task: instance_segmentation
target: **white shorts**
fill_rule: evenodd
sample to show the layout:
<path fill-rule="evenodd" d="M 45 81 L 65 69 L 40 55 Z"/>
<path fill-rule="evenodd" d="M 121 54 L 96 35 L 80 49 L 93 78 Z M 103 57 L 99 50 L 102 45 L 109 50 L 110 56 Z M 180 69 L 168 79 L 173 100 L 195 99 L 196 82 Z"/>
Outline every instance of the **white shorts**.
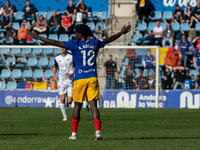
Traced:
<path fill-rule="evenodd" d="M 73 88 L 72 84 L 67 84 L 69 85 L 64 84 L 63 86 L 62 82 L 60 85 L 58 82 L 58 89 L 59 95 L 66 95 L 70 97 L 72 97 Z"/>

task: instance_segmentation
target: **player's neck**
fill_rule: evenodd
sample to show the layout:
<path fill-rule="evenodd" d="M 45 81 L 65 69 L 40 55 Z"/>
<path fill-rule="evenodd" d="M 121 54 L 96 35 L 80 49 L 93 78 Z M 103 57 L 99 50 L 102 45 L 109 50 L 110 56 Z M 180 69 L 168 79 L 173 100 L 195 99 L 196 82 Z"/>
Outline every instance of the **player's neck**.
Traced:
<path fill-rule="evenodd" d="M 65 56 L 69 53 L 61 53 L 62 56 Z"/>

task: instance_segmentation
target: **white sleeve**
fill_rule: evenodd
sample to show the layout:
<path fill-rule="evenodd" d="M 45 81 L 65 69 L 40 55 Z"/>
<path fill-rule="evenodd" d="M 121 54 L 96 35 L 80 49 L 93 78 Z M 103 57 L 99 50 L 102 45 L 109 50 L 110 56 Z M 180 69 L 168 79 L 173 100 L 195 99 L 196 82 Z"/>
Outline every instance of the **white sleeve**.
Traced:
<path fill-rule="evenodd" d="M 1 7 L 0 11 L 0 15 L 4 14 L 3 13 L 3 7 Z"/>

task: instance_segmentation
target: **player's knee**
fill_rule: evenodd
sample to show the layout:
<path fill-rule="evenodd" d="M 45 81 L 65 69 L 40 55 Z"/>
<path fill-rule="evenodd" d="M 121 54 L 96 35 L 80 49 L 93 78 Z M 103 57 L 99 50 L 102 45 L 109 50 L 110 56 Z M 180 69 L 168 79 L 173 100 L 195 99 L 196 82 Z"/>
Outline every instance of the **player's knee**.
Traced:
<path fill-rule="evenodd" d="M 65 104 L 65 99 L 66 98 L 62 97 L 59 99 L 61 100 L 61 104 Z"/>
<path fill-rule="evenodd" d="M 71 104 L 73 100 L 72 97 L 68 97 L 68 104 Z"/>

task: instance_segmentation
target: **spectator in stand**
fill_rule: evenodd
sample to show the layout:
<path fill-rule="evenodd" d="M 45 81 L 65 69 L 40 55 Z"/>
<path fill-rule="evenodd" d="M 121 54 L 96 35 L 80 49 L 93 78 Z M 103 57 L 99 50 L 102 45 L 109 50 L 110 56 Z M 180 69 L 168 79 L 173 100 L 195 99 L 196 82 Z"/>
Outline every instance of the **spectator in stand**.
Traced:
<path fill-rule="evenodd" d="M 105 32 L 101 30 L 101 26 L 98 26 L 97 29 L 97 31 L 95 31 L 94 35 L 96 39 L 102 39 L 102 37 L 104 33 Z"/>
<path fill-rule="evenodd" d="M 172 89 L 173 79 L 172 81 L 171 75 L 172 71 L 172 67 L 168 65 L 165 65 L 164 69 L 163 67 L 162 83 L 162 89 Z"/>
<path fill-rule="evenodd" d="M 193 48 L 191 44 L 187 39 L 185 35 L 182 35 L 182 39 L 178 45 L 179 48 L 180 46 L 181 56 L 181 65 L 185 67 L 187 67 L 188 53 L 190 53 L 191 52 Z"/>
<path fill-rule="evenodd" d="M 75 23 L 77 10 L 75 6 L 74 4 L 73 6 L 73 0 L 69 0 L 69 4 L 66 9 L 65 12 L 68 13 L 69 17 L 73 18 L 72 19 L 72 24 L 74 24 Z"/>
<path fill-rule="evenodd" d="M 22 41 L 22 44 L 25 45 L 26 43 L 28 29 L 30 26 L 29 25 L 23 22 L 21 24 L 22 27 L 18 30 L 18 35 L 17 36 L 19 41 Z M 25 26 L 27 25 L 27 29 Z"/>
<path fill-rule="evenodd" d="M 55 90 L 56 88 L 56 81 L 55 83 L 54 79 L 52 75 L 49 80 L 47 78 L 46 80 L 43 73 L 43 82 L 46 82 L 47 84 L 48 90 Z"/>
<path fill-rule="evenodd" d="M 186 8 L 185 6 L 184 15 L 184 19 L 186 22 L 190 22 L 190 21 L 192 14 L 192 6 L 191 8 L 190 4 L 187 4 Z"/>
<path fill-rule="evenodd" d="M 195 54 L 194 55 L 193 60 L 194 68 L 196 68 L 196 73 L 199 74 L 200 72 L 200 49 L 198 52 L 197 50 Z M 196 59 L 197 59 L 197 60 L 196 61 Z"/>
<path fill-rule="evenodd" d="M 144 76 L 143 78 L 142 73 L 140 70 L 138 73 L 138 77 L 136 79 L 135 85 L 138 91 L 139 90 L 143 90 L 147 87 L 145 87 Z"/>
<path fill-rule="evenodd" d="M 200 75 L 197 75 L 195 81 L 194 89 L 192 90 L 199 90 L 200 88 Z"/>
<path fill-rule="evenodd" d="M 180 20 L 180 24 L 182 24 L 183 16 L 183 11 L 179 6 L 177 3 L 176 8 L 174 14 L 173 18 L 172 16 L 172 21 L 173 23 L 175 19 L 179 19 Z"/>
<path fill-rule="evenodd" d="M 49 32 L 54 33 L 58 33 L 59 30 L 61 25 L 61 18 L 58 14 L 57 16 L 57 12 L 55 11 L 53 11 L 53 14 L 50 19 L 49 22 L 50 25 Z"/>
<path fill-rule="evenodd" d="M 158 43 L 160 46 L 161 48 L 162 46 L 162 39 L 163 31 L 163 27 L 160 26 L 160 21 L 157 21 L 156 23 L 156 27 L 154 29 L 152 35 L 154 36 L 150 38 L 150 43 L 148 44 L 152 45 L 156 42 L 154 41 L 158 41 Z"/>
<path fill-rule="evenodd" d="M 64 13 L 61 24 L 65 31 L 69 33 L 69 35 L 71 35 L 72 29 L 72 21 L 70 17 L 69 17 L 67 13 Z"/>
<path fill-rule="evenodd" d="M 14 22 L 13 21 L 13 7 L 10 2 L 9 0 L 6 0 L 6 5 L 4 5 L 3 10 L 3 15 L 1 15 L 1 23 L 2 29 L 6 24 L 6 19 L 8 18 L 10 23 Z"/>
<path fill-rule="evenodd" d="M 127 69 L 125 70 L 124 79 L 126 87 L 126 89 L 133 89 L 133 84 L 134 74 L 135 74 L 137 73 L 133 70 L 132 69 L 131 64 L 129 64 Z"/>
<path fill-rule="evenodd" d="M 195 38 L 196 36 L 196 28 L 195 30 L 196 23 L 200 22 L 197 20 L 199 19 L 196 19 L 193 15 L 190 20 L 189 28 L 190 26 L 189 35 L 192 42 Z M 194 46 L 194 45 L 193 44 L 193 46 Z"/>
<path fill-rule="evenodd" d="M 153 80 L 152 76 L 149 76 L 148 79 L 149 89 L 154 90 L 155 90 L 155 86 L 156 82 L 155 77 Z"/>
<path fill-rule="evenodd" d="M 25 89 L 28 90 L 33 90 L 34 85 L 31 83 L 30 79 L 27 79 L 27 81 L 25 85 Z"/>
<path fill-rule="evenodd" d="M 200 36 L 199 36 L 195 38 L 192 42 L 195 46 L 196 52 L 199 52 L 200 50 Z"/>
<path fill-rule="evenodd" d="M 136 59 L 135 57 L 136 55 L 135 49 L 127 49 L 126 57 L 127 56 L 129 60 L 130 65 L 131 63 L 132 69 L 135 69 Z M 131 46 L 131 44 L 128 44 L 128 46 Z"/>
<path fill-rule="evenodd" d="M 7 41 L 10 41 L 13 46 L 14 42 L 14 38 L 16 37 L 16 32 L 13 28 L 13 24 L 11 23 L 7 24 L 9 25 L 4 26 L 4 30 L 5 28 L 7 30 L 6 35 L 1 41 L 1 44 L 4 45 L 5 45 Z"/>
<path fill-rule="evenodd" d="M 174 34 L 174 30 L 172 28 L 171 24 L 167 24 L 167 28 L 166 29 L 163 33 L 163 36 L 162 45 L 164 47 L 167 41 L 168 42 L 170 43 L 170 47 L 173 47 L 173 42 Z"/>
<path fill-rule="evenodd" d="M 194 15 L 199 21 L 200 17 L 200 1 L 197 1 L 197 5 L 194 10 Z"/>
<path fill-rule="evenodd" d="M 83 19 L 87 17 L 88 10 L 86 5 L 85 5 L 83 0 L 80 0 L 76 5 L 75 7 L 80 9 L 79 10 L 82 14 L 83 15 Z"/>
<path fill-rule="evenodd" d="M 150 48 L 147 52 L 147 54 L 144 58 L 143 62 L 144 72 L 143 76 L 152 76 L 153 78 L 154 66 L 153 64 L 157 61 L 155 61 L 155 58 L 152 54 L 151 56 L 151 52 Z"/>
<path fill-rule="evenodd" d="M 170 55 L 169 60 L 169 66 L 171 66 L 173 68 L 178 66 L 179 64 L 180 66 L 180 60 L 181 60 L 177 50 L 173 50 L 173 54 Z"/>
<path fill-rule="evenodd" d="M 193 81 L 191 80 L 191 76 L 187 76 L 184 82 L 184 89 L 187 90 L 192 90 L 193 88 Z"/>
<path fill-rule="evenodd" d="M 175 74 L 175 83 L 173 89 L 175 90 L 179 89 L 179 86 L 183 91 L 184 87 L 184 82 L 186 78 L 186 76 L 189 70 L 189 68 L 185 68 L 182 66 L 178 66 L 174 68 L 173 69 L 173 70 Z"/>
<path fill-rule="evenodd" d="M 44 15 L 40 15 L 38 20 L 37 21 L 36 25 L 33 29 L 33 31 L 37 33 L 38 34 L 46 33 L 47 31 L 47 27 L 48 25 L 47 20 L 42 16 Z"/>
<path fill-rule="evenodd" d="M 32 23 L 36 22 L 35 21 L 35 9 L 34 5 L 30 4 L 30 1 L 28 0 L 26 2 L 26 6 L 23 8 L 22 13 L 23 17 L 22 15 L 23 18 L 23 21 L 26 21 L 28 19 L 26 18 L 31 18 L 33 22 Z"/>
<path fill-rule="evenodd" d="M 4 5 L 0 4 L 0 16 L 4 15 L 3 14 L 3 6 Z"/>
<path fill-rule="evenodd" d="M 105 89 L 114 89 L 115 79 L 115 71 L 117 74 L 117 66 L 116 62 L 112 60 L 112 56 L 113 55 L 109 54 L 109 60 L 106 61 L 104 65 L 105 69 L 106 69 L 105 74 L 106 80 L 106 84 Z"/>

